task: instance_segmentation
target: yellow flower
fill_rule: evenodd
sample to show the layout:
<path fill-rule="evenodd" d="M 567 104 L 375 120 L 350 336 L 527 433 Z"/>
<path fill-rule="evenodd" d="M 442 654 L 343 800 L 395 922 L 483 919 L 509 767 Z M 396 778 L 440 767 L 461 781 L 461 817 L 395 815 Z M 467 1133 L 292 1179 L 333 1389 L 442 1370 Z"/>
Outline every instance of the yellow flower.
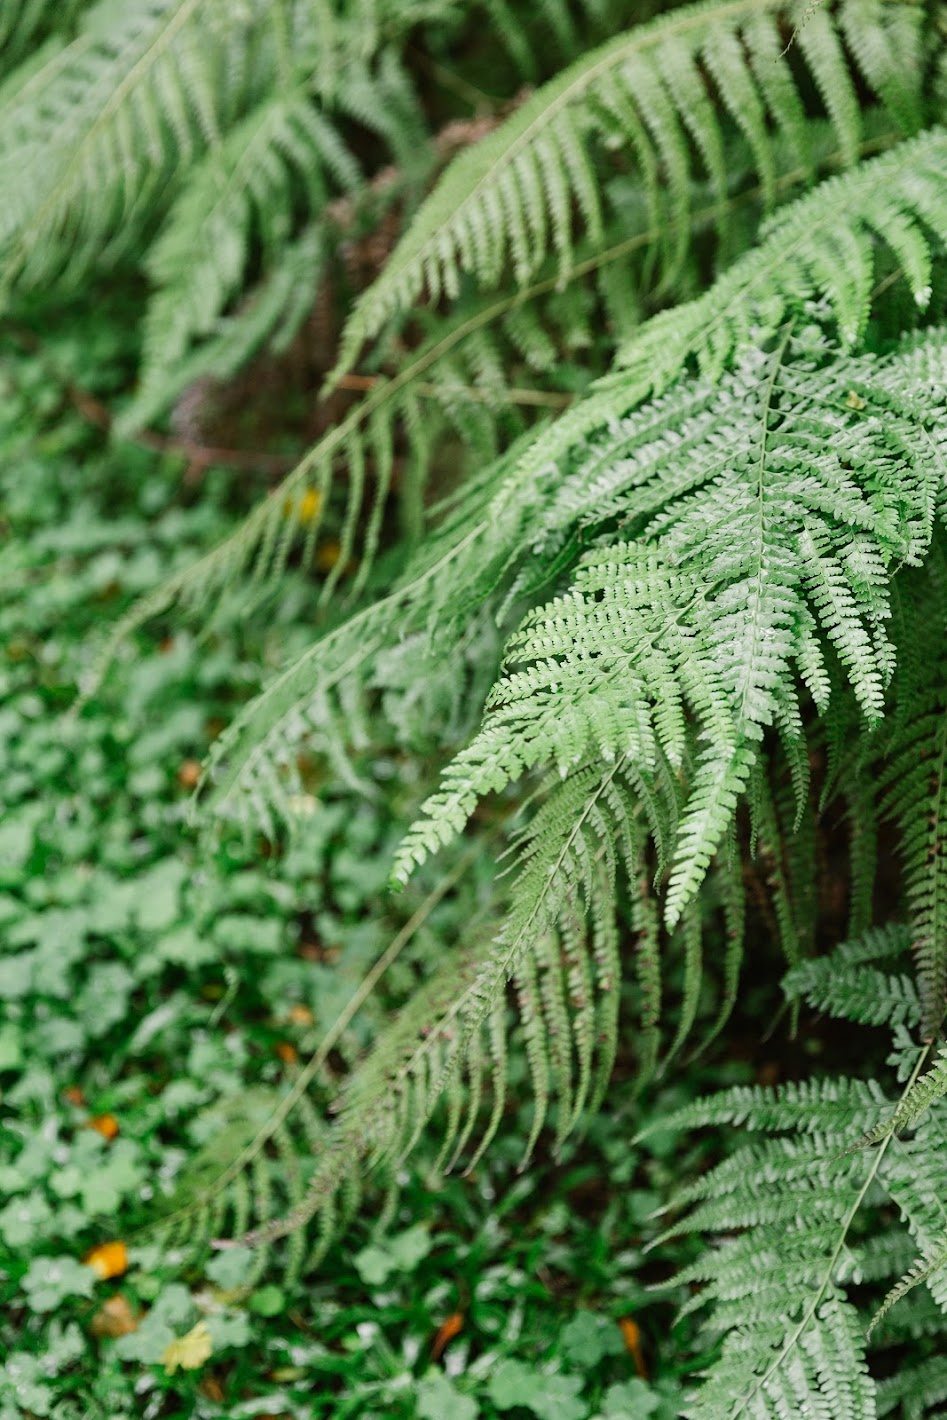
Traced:
<path fill-rule="evenodd" d="M 213 1349 L 212 1339 L 206 1321 L 201 1321 L 182 1337 L 174 1339 L 163 1352 L 161 1360 L 167 1374 L 172 1376 L 178 1368 L 184 1370 L 196 1370 L 209 1359 Z"/>
<path fill-rule="evenodd" d="M 314 521 L 319 513 L 321 506 L 322 498 L 320 492 L 316 489 L 307 489 L 301 496 L 297 502 L 289 498 L 284 501 L 283 509 L 285 517 L 290 518 L 295 516 L 299 523 L 305 525 Z"/>

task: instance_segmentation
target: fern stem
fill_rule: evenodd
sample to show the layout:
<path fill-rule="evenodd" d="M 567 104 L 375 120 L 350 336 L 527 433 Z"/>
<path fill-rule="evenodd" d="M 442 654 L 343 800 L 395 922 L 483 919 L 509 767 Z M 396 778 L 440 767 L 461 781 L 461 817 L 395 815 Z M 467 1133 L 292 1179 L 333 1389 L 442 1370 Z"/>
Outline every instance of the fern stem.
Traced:
<path fill-rule="evenodd" d="M 516 387 L 504 387 L 502 397 L 504 402 L 559 410 L 569 406 L 576 397 L 570 394 Z M 495 391 L 457 383 L 419 383 L 415 388 L 416 393 L 424 397 L 442 398 L 445 392 L 461 394 L 472 401 L 490 403 L 496 400 Z M 339 378 L 338 388 L 359 391 L 370 391 L 383 381 L 384 376 L 360 375 L 352 373 Z"/>

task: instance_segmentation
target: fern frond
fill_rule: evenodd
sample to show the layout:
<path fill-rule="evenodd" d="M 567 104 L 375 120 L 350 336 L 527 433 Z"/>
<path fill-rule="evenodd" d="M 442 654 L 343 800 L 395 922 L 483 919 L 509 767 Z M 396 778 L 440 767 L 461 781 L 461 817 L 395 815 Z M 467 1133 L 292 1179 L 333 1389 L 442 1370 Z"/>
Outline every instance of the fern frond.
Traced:
<path fill-rule="evenodd" d="M 251 250 L 265 272 L 277 264 L 293 235 L 298 215 L 322 212 L 336 190 L 355 191 L 361 178 L 358 166 L 330 120 L 314 106 L 305 91 L 279 93 L 253 109 L 195 169 L 147 257 L 147 271 L 157 289 L 146 314 L 140 386 L 131 407 L 124 410 L 118 430 L 127 431 L 146 423 L 167 404 L 169 379 L 180 383 L 179 371 L 195 340 L 213 334 L 226 306 L 244 287 Z M 320 264 L 317 250 L 313 264 L 317 276 Z"/>
<path fill-rule="evenodd" d="M 604 449 L 594 447 L 567 483 L 579 496 L 565 503 L 561 485 L 555 496 L 573 526 L 585 507 L 596 520 L 619 519 L 626 538 L 581 559 L 570 592 L 531 615 L 509 646 L 506 675 L 490 697 L 482 733 L 454 761 L 399 852 L 394 875 L 400 879 L 459 832 L 476 803 L 536 767 L 551 763 L 562 773 L 592 753 L 609 762 L 628 753 L 646 777 L 687 764 L 690 779 L 665 906 L 668 925 L 673 925 L 699 885 L 744 790 L 765 728 L 786 719 L 783 707 L 796 704 L 798 669 L 812 666 L 818 638 L 838 656 L 869 724 L 881 714 L 895 656 L 884 628 L 889 612 L 890 566 L 921 560 L 930 536 L 930 512 L 943 490 L 941 436 L 931 434 L 927 399 L 915 394 L 916 350 L 884 362 L 824 362 L 820 345 L 786 335 L 774 354 L 753 356 L 700 407 L 686 386 L 681 401 L 692 417 L 686 439 L 654 437 L 650 411 L 606 431 Z M 903 466 L 890 443 L 891 417 L 903 419 Z M 934 367 L 947 358 L 947 344 L 937 335 L 928 349 Z M 608 472 L 591 481 L 590 466 Z"/>
<path fill-rule="evenodd" d="M 290 1233 L 325 1208 L 350 1173 L 399 1162 L 412 1149 L 442 1099 L 448 1107 L 441 1162 L 474 1164 L 499 1128 L 506 1102 L 506 1075 L 510 1046 L 506 988 L 511 987 L 516 1007 L 514 1029 L 525 1051 L 535 1105 L 527 1157 L 555 1097 L 561 1140 L 605 1086 L 614 1056 L 619 982 L 614 898 L 619 876 L 637 870 L 626 854 L 637 854 L 640 837 L 627 769 L 619 762 L 602 775 L 598 768 L 577 771 L 551 792 L 528 830 L 522 851 L 524 862 L 500 936 L 485 948 L 450 958 L 347 1083 L 326 1149 L 320 1157 L 304 1203 L 281 1220 L 251 1234 L 250 1242 Z"/>
<path fill-rule="evenodd" d="M 895 1114 L 864 1135 L 859 1142 L 859 1147 L 867 1147 L 877 1142 L 888 1133 L 898 1134 L 913 1127 L 934 1102 L 947 1095 L 947 1047 L 941 1046 L 937 1060 L 930 1070 L 920 1077 L 910 1091 L 903 1097 Z"/>
<path fill-rule="evenodd" d="M 883 812 L 898 822 L 900 851 L 905 864 L 906 890 L 914 931 L 920 990 L 924 1006 L 924 1034 L 931 1038 L 940 1028 L 947 1005 L 947 718 L 942 690 L 936 679 L 912 699 L 911 719 L 895 735 L 881 782 Z M 941 619 L 931 626 L 938 650 L 942 650 L 947 624 Z M 943 675 L 946 663 L 941 659 L 935 663 Z"/>
<path fill-rule="evenodd" d="M 595 152 L 625 151 L 644 183 L 651 224 L 662 223 L 669 234 L 659 262 L 670 272 L 682 261 L 689 239 L 689 188 L 695 177 L 706 175 L 719 196 L 726 190 L 725 133 L 730 124 L 745 136 L 769 203 L 775 196 L 774 130 L 794 144 L 802 171 L 811 171 L 802 88 L 808 77 L 822 92 L 845 162 L 855 161 L 861 121 L 856 86 L 861 81 L 878 94 L 907 133 L 915 131 L 920 121 L 917 87 L 920 21 L 901 6 L 851 0 L 819 15 L 799 43 L 809 75 L 796 74 L 784 56 L 781 24 L 791 24 L 803 7 L 770 0 L 723 4 L 705 0 L 633 29 L 588 54 L 536 92 L 493 135 L 455 160 L 408 230 L 381 276 L 357 304 L 344 335 L 337 370 L 349 369 L 362 346 L 393 317 L 412 308 L 423 291 L 432 302 L 458 297 L 462 276 L 475 275 L 482 288 L 498 285 L 509 267 L 518 286 L 526 287 L 549 254 L 555 253 L 563 282 L 572 269 L 577 228 L 599 244 L 605 222 Z"/>
<path fill-rule="evenodd" d="M 273 7 L 257 0 L 234 6 L 208 6 L 201 0 L 133 0 L 120 6 L 102 0 L 84 13 L 79 33 L 0 99 L 0 167 L 7 199 L 0 222 L 0 290 L 39 288 L 54 280 L 73 282 L 103 255 L 112 260 L 141 236 L 143 225 L 167 202 L 167 188 L 208 151 L 227 150 L 226 170 L 241 142 L 234 134 L 245 118 L 259 143 L 253 108 L 268 108 L 274 92 L 306 91 L 347 110 L 372 88 L 364 64 L 379 47 L 379 7 L 369 4 Z M 408 134 L 405 111 L 397 123 L 396 84 L 380 75 L 392 111 L 380 121 L 390 129 L 402 154 L 418 151 L 416 127 Z M 294 124 L 283 132 L 295 143 L 300 133 L 298 112 Z M 323 142 L 318 155 L 324 162 L 329 151 Z M 394 13 L 382 17 L 389 27 Z"/>
<path fill-rule="evenodd" d="M 116 417 L 113 427 L 117 433 L 129 433 L 170 406 L 187 389 L 203 378 L 226 383 L 263 351 L 278 356 L 284 352 L 315 303 L 326 264 L 326 225 L 317 218 L 284 244 L 265 273 L 232 311 L 214 314 L 208 306 L 206 332 L 190 331 L 191 319 L 181 311 L 169 319 L 168 328 L 160 334 L 161 341 L 196 336 L 196 343 L 171 365 L 161 365 L 153 360 L 142 372 L 142 384 L 131 403 Z M 151 314 L 156 320 L 163 295 L 156 293 Z M 150 325 L 151 316 L 146 315 L 145 326 Z"/>
<path fill-rule="evenodd" d="M 917 308 L 924 309 L 930 299 L 932 260 L 947 245 L 947 196 L 942 177 L 947 155 L 947 134 L 934 128 L 843 175 L 823 181 L 814 191 L 771 219 L 756 247 L 735 263 L 704 296 L 653 317 L 629 342 L 618 358 L 625 372 L 612 378 L 613 400 L 625 383 L 633 405 L 646 393 L 665 389 L 690 358 L 709 375 L 718 375 L 741 346 L 772 338 L 793 312 L 800 312 L 811 298 L 824 299 L 842 345 L 855 346 L 867 323 L 881 249 L 907 281 Z"/>
<path fill-rule="evenodd" d="M 751 1415 L 762 1420 L 806 1414 L 859 1419 L 875 1415 L 876 1386 L 868 1372 L 862 1323 L 845 1289 L 851 1284 L 883 1279 L 900 1268 L 904 1250 L 886 1238 L 884 1250 L 859 1248 L 851 1234 L 860 1211 L 879 1197 L 891 1196 L 911 1222 L 903 1195 L 915 1161 L 901 1158 L 889 1126 L 869 1163 L 852 1168 L 853 1154 L 843 1146 L 868 1109 L 892 1119 L 914 1090 L 928 1051 L 909 1048 L 914 1064 L 898 1105 L 893 1111 L 875 1082 L 843 1080 L 765 1090 L 740 1090 L 684 1108 L 671 1125 L 739 1123 L 745 1128 L 795 1134 L 744 1146 L 683 1194 L 692 1211 L 676 1228 L 728 1233 L 709 1259 L 705 1257 L 676 1279 L 701 1286 L 700 1302 L 713 1304 L 707 1330 L 724 1335 L 722 1351 L 685 1412 L 693 1420 L 730 1420 Z M 829 960 L 850 988 L 857 943 Z M 891 1304 L 922 1276 L 917 1271 L 891 1291 Z M 865 956 L 876 952 L 877 942 L 866 945 Z M 857 1015 L 857 1000 L 848 1013 Z"/>
<path fill-rule="evenodd" d="M 878 1417 L 890 1416 L 897 1409 L 908 1420 L 920 1420 L 937 1413 L 933 1407 L 942 1405 L 947 1398 L 947 1357 L 935 1356 L 914 1365 L 902 1365 L 895 1375 L 886 1378 L 878 1383 Z"/>
<path fill-rule="evenodd" d="M 889 1291 L 873 1317 L 867 1334 L 870 1336 L 875 1327 L 880 1324 L 893 1306 L 916 1287 L 926 1282 L 947 1267 L 947 1237 L 943 1237 L 927 1249 L 926 1254 L 917 1260 L 908 1271 Z"/>
<path fill-rule="evenodd" d="M 789 1082 L 770 1088 L 755 1086 L 737 1086 L 683 1106 L 642 1132 L 640 1138 L 657 1129 L 691 1130 L 711 1126 L 732 1126 L 751 1131 L 830 1132 L 837 1135 L 849 1128 L 852 1116 L 866 1115 L 875 1119 L 884 1107 L 885 1096 L 877 1082 L 831 1078 L 823 1080 Z"/>
<path fill-rule="evenodd" d="M 222 50 L 206 40 L 221 38 L 221 15 L 209 16 L 197 0 L 141 0 L 120 8 L 105 2 L 89 12 L 79 36 L 20 87 L 4 110 L 0 169 L 5 176 L 16 158 L 20 181 L 3 182 L 7 198 L 0 224 L 3 283 L 39 284 L 67 270 L 77 273 L 114 238 L 120 214 L 126 244 L 137 230 L 135 217 L 154 197 L 175 161 L 186 161 L 219 135 L 224 112 L 242 101 L 248 77 L 244 66 L 236 63 L 225 77 L 214 72 Z M 250 47 L 260 30 L 259 8 L 248 5 L 229 19 L 229 39 L 233 45 Z"/>
<path fill-rule="evenodd" d="M 805 996 L 815 1008 L 831 1015 L 863 1024 L 880 1025 L 895 1023 L 915 1027 L 920 1023 L 921 1011 L 915 982 L 907 973 L 896 975 L 862 965 L 855 968 L 841 969 L 839 959 L 834 957 L 809 960 L 790 972 L 784 982 L 784 989 L 790 997 Z"/>
<path fill-rule="evenodd" d="M 0 69 L 4 74 L 31 52 L 35 54 L 37 45 L 52 35 L 69 34 L 89 0 L 9 0 L 0 15 Z"/>
<path fill-rule="evenodd" d="M 369 395 L 326 435 L 230 538 L 144 599 L 123 622 L 104 659 L 133 628 L 179 600 L 186 607 L 211 604 L 248 573 L 262 587 L 276 583 L 298 530 L 288 526 L 280 511 L 314 505 L 306 493 L 316 492 L 320 512 L 307 523 L 311 543 L 328 512 L 329 494 L 352 470 L 356 485 L 337 511 L 359 556 L 362 579 L 370 573 L 381 506 L 389 490 L 382 482 L 356 546 L 354 538 L 367 472 L 373 470 L 380 446 L 408 454 L 410 474 L 402 480 L 411 493 L 403 498 L 405 524 L 417 526 L 431 452 L 440 428 L 456 431 L 482 465 L 517 425 L 522 401 L 539 409 L 560 409 L 570 398 L 556 391 L 511 389 L 505 372 L 519 361 L 543 378 L 557 369 L 564 349 L 581 354 L 591 343 L 598 313 L 617 339 L 638 321 L 641 282 L 645 281 L 664 228 L 646 224 L 629 235 L 624 214 L 603 249 L 577 259 L 569 289 L 559 293 L 556 275 L 542 276 L 529 287 L 497 299 L 465 301 L 450 318 L 433 320 L 429 337 L 398 362 L 391 376 L 371 378 Z M 118 422 L 127 430 L 167 403 L 179 390 L 205 374 L 226 380 L 276 331 L 274 342 L 284 344 L 314 297 L 326 247 L 325 225 L 318 218 L 276 258 L 276 264 L 233 315 L 220 316 L 218 303 L 170 306 L 159 291 L 154 297 L 146 329 L 164 324 L 161 312 L 171 312 L 172 324 L 156 342 L 176 341 L 174 360 L 166 353 L 147 360 L 142 391 Z M 732 221 L 749 194 L 740 191 L 723 203 L 699 204 L 692 214 L 692 229 L 703 230 L 711 221 Z M 216 330 L 183 361 L 176 356 L 193 323 Z M 179 252 L 181 280 L 189 282 L 195 267 L 184 222 Z M 189 188 L 179 204 L 182 221 L 190 212 L 201 220 L 200 192 L 191 200 Z M 230 285 L 219 280 L 221 255 L 207 256 L 214 270 L 209 283 L 222 296 Z M 224 256 L 242 250 L 238 231 L 225 242 Z M 240 185 L 227 195 L 242 209 L 246 194 Z M 207 159 L 199 172 L 219 173 L 219 158 Z M 778 184 L 792 188 L 798 176 L 781 170 Z M 499 555 L 491 538 L 492 552 L 479 564 L 495 567 Z M 514 528 L 504 519 L 503 534 L 511 536 Z M 174 282 L 173 262 L 165 278 Z M 172 239 L 176 217 L 165 236 Z"/>

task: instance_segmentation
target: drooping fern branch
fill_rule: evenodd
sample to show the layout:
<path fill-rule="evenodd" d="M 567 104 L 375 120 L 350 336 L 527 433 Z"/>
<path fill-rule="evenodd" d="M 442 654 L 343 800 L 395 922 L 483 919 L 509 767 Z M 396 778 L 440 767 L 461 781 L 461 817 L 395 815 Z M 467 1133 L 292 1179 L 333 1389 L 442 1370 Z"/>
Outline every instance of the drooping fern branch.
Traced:
<path fill-rule="evenodd" d="M 942 421 L 947 341 L 940 330 L 885 359 L 838 355 L 815 330 L 787 332 L 775 351 L 753 355 L 718 387 L 686 383 L 681 399 L 700 398 L 684 441 L 669 436 L 650 408 L 612 431 L 621 478 L 594 501 L 612 542 L 581 559 L 572 590 L 534 615 L 510 647 L 515 663 L 493 693 L 485 728 L 448 774 L 447 788 L 406 843 L 402 864 L 420 858 L 459 831 L 476 801 L 534 767 L 550 771 L 519 851 L 521 870 L 500 935 L 448 960 L 428 991 L 352 1079 L 305 1194 L 283 1219 L 253 1233 L 267 1239 L 329 1210 L 349 1176 L 404 1157 L 443 1098 L 449 1108 L 443 1161 L 489 1142 L 502 1117 L 508 1052 L 508 987 L 516 1007 L 513 1041 L 526 1051 L 536 1104 L 533 1139 L 554 1099 L 560 1138 L 606 1081 L 615 1039 L 618 893 L 631 889 L 643 1025 L 642 1062 L 653 1062 L 661 980 L 658 908 L 677 935 L 687 966 L 676 1049 L 693 1016 L 701 979 L 701 922 L 693 898 L 711 862 L 733 933 L 722 1012 L 732 1002 L 741 949 L 739 850 L 715 856 L 744 791 L 763 847 L 776 850 L 807 794 L 807 752 L 799 687 L 825 712 L 830 696 L 852 696 L 868 739 L 882 709 L 896 649 L 885 630 L 893 569 L 924 559 L 945 490 Z M 390 616 L 429 618 L 449 599 L 457 568 L 449 555 L 380 609 L 344 625 L 322 646 L 323 698 L 311 708 L 311 731 L 352 714 L 331 676 L 356 677 Z M 286 686 L 266 694 L 225 742 L 218 792 L 226 805 L 239 790 L 252 816 L 282 795 L 278 753 L 265 728 L 280 695 L 293 704 L 292 673 Z M 759 761 L 765 736 L 774 731 L 784 745 L 800 802 L 778 820 Z M 893 1008 L 875 982 L 866 1018 L 891 1019 Z M 482 532 L 475 526 L 450 552 L 474 547 Z M 788 901 L 780 872 L 773 879 L 777 901 Z M 795 927 L 781 929 L 790 957 Z M 676 395 L 659 404 L 670 419 Z M 649 887 L 656 863 L 661 892 Z"/>
<path fill-rule="evenodd" d="M 787 992 L 839 1017 L 861 1022 L 865 1001 L 876 1001 L 876 1020 L 894 1030 L 893 1070 L 905 1085 L 896 1101 L 874 1081 L 835 1079 L 764 1089 L 739 1088 L 685 1107 L 660 1127 L 738 1126 L 746 1134 L 766 1134 L 763 1142 L 746 1142 L 676 1197 L 672 1206 L 689 1210 L 669 1231 L 718 1234 L 717 1245 L 671 1283 L 697 1288 L 685 1309 L 711 1308 L 705 1325 L 708 1336 L 723 1338 L 722 1349 L 685 1412 L 693 1420 L 726 1420 L 826 1414 L 843 1420 L 866 1420 L 904 1405 L 903 1414 L 920 1417 L 940 1397 L 941 1371 L 922 1364 L 879 1384 L 870 1373 L 865 1342 L 897 1341 L 896 1328 L 888 1339 L 889 1310 L 915 1287 L 926 1283 L 941 1306 L 944 1298 L 943 1208 L 940 1181 L 947 1141 L 943 1060 L 929 1068 L 930 1048 L 911 1039 L 921 1024 L 920 1003 L 909 977 L 890 973 L 911 940 L 906 929 L 890 928 L 844 946 L 830 958 L 798 968 L 787 977 Z M 912 1236 L 922 1248 L 922 1260 L 893 1286 L 881 1304 L 865 1304 L 861 1291 L 899 1275 Z M 893 1204 L 908 1232 L 883 1218 Z"/>
<path fill-rule="evenodd" d="M 491 693 L 484 729 L 447 771 L 444 784 L 404 843 L 394 872 L 401 876 L 458 833 L 478 800 L 537 766 L 553 765 L 562 773 L 594 753 L 607 762 L 628 753 L 647 775 L 663 762 L 676 772 L 687 762 L 690 781 L 664 910 L 671 926 L 695 892 L 750 776 L 765 730 L 774 726 L 790 747 L 801 738 L 798 682 L 824 712 L 831 692 L 827 658 L 838 658 L 869 725 L 878 720 L 895 660 L 888 633 L 890 568 L 922 561 L 945 496 L 943 434 L 939 427 L 947 348 L 941 333 L 887 362 L 858 359 L 824 363 L 826 348 L 786 334 L 774 353 L 753 358 L 712 392 L 710 419 L 690 425 L 691 438 L 641 441 L 639 426 L 651 433 L 647 413 L 612 432 L 607 463 L 611 475 L 592 491 L 597 520 L 619 520 L 623 535 L 580 561 L 570 592 L 532 615 L 510 645 L 507 675 Z"/>
<path fill-rule="evenodd" d="M 576 224 L 600 246 L 606 221 L 594 152 L 614 150 L 628 156 L 643 184 L 650 224 L 663 227 L 655 259 L 670 274 L 683 260 L 690 241 L 691 184 L 699 174 L 721 200 L 727 192 L 726 128 L 731 123 L 750 146 L 768 206 L 776 198 L 775 132 L 787 138 L 804 173 L 813 171 L 805 107 L 800 92 L 808 79 L 820 93 L 833 124 L 843 162 L 856 161 L 863 117 L 855 86 L 860 80 L 878 95 L 903 133 L 914 133 L 921 123 L 917 88 L 922 12 L 855 0 L 822 9 L 798 30 L 798 51 L 809 73 L 802 75 L 789 64 L 783 45 L 806 6 L 755 0 L 723 4 L 709 0 L 632 29 L 582 58 L 539 91 L 493 135 L 457 159 L 419 213 L 378 280 L 356 305 L 344 335 L 338 369 L 349 369 L 363 344 L 377 335 L 387 321 L 412 309 L 422 292 L 434 303 L 442 293 L 455 300 L 463 278 L 474 275 L 482 287 L 498 286 L 510 266 L 518 286 L 527 287 L 549 254 L 555 252 L 561 280 L 567 280 L 573 263 Z"/>

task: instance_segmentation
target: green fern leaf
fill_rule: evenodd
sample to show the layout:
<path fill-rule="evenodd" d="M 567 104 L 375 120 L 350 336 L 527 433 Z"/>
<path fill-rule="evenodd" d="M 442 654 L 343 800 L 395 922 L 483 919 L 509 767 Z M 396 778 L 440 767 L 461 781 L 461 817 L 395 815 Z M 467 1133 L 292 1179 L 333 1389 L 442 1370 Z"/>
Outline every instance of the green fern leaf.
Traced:
<path fill-rule="evenodd" d="M 456 160 L 418 214 L 381 276 L 355 307 L 344 337 L 337 370 L 349 369 L 362 346 L 394 316 L 413 307 L 423 290 L 432 301 L 457 298 L 463 274 L 474 273 L 482 286 L 496 286 L 510 264 L 518 286 L 527 286 L 549 253 L 556 253 L 562 281 L 567 280 L 574 260 L 574 208 L 593 245 L 600 241 L 604 222 L 594 161 L 594 147 L 623 149 L 631 155 L 644 182 L 652 225 L 660 215 L 669 236 L 662 260 L 671 271 L 682 261 L 689 237 L 689 187 L 694 175 L 689 138 L 719 192 L 723 179 L 723 115 L 711 100 L 704 75 L 710 74 L 721 105 L 749 141 L 768 201 L 775 193 L 772 124 L 800 146 L 797 161 L 807 162 L 800 80 L 785 60 L 779 26 L 802 8 L 767 0 L 723 4 L 711 0 L 679 10 L 633 29 L 588 54 L 536 92 L 498 131 Z M 910 133 L 918 127 L 919 111 L 910 76 L 917 72 L 920 33 L 902 7 L 850 1 L 816 17 L 799 43 L 816 85 L 821 89 L 846 163 L 856 159 L 861 118 L 854 79 L 843 45 L 850 34 L 860 35 L 853 52 L 863 79 L 881 95 Z"/>
<path fill-rule="evenodd" d="M 626 381 L 634 403 L 646 392 L 663 390 L 692 356 L 702 370 L 715 375 L 725 368 L 736 350 L 751 342 L 773 337 L 792 312 L 799 312 L 814 295 L 826 301 L 842 345 L 854 346 L 865 328 L 875 279 L 878 239 L 886 243 L 919 308 L 924 309 L 931 296 L 931 258 L 947 244 L 947 195 L 943 182 L 947 136 L 936 128 L 882 156 L 862 164 L 853 172 L 823 182 L 810 194 L 770 220 L 757 247 L 733 265 L 703 297 L 657 316 L 632 337 L 618 359 L 626 374 L 614 378 L 614 392 Z"/>

